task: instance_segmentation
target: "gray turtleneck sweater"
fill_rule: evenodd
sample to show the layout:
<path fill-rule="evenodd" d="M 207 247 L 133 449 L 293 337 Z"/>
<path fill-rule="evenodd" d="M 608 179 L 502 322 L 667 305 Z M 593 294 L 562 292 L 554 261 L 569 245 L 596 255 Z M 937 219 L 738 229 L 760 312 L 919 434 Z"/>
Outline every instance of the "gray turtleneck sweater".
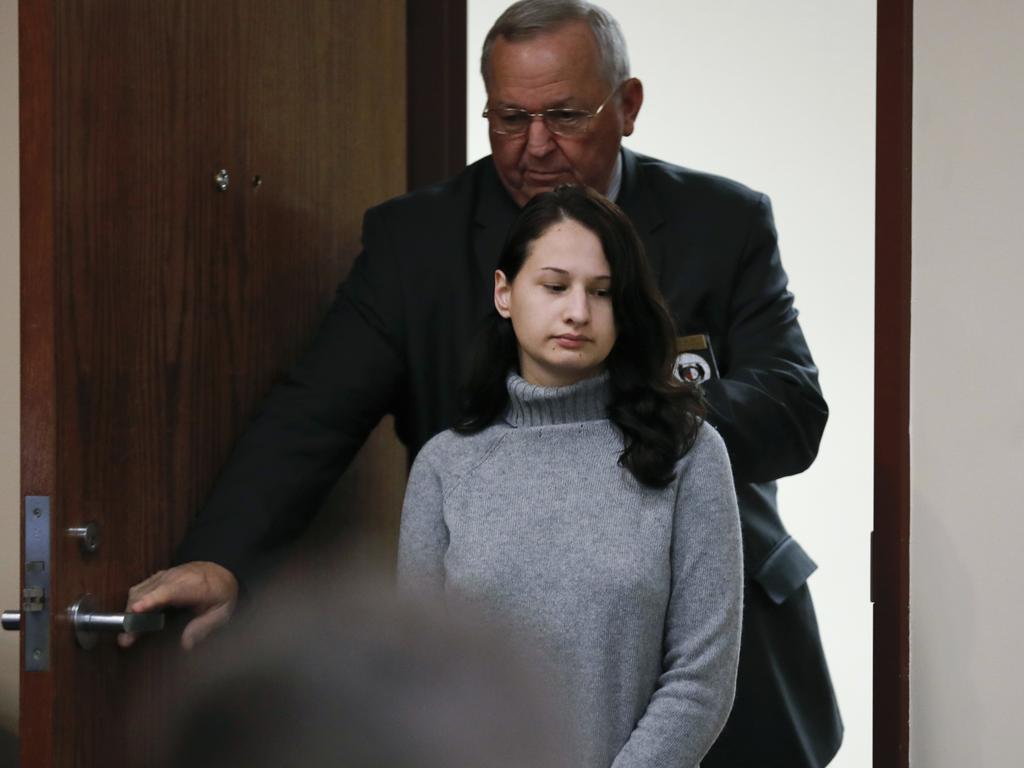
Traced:
<path fill-rule="evenodd" d="M 676 465 L 676 480 L 663 490 L 644 486 L 616 462 L 623 448 L 622 436 L 607 418 L 608 387 L 606 374 L 563 388 L 540 388 L 512 374 L 509 379 L 510 405 L 505 419 L 472 436 L 443 432 L 425 445 L 412 467 L 403 509 L 399 550 L 399 583 L 405 590 L 442 593 L 469 602 L 528 641 L 551 666 L 572 705 L 582 768 L 696 768 L 724 725 L 732 703 L 739 649 L 742 585 L 740 527 L 730 467 L 723 441 L 710 425 L 703 425 L 693 448 Z"/>

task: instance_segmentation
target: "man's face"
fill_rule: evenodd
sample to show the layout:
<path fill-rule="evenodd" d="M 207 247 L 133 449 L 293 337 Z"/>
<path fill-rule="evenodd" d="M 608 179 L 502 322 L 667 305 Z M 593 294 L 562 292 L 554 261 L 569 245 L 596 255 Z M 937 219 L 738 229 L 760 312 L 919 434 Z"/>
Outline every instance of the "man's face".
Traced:
<path fill-rule="evenodd" d="M 490 133 L 493 159 L 500 178 L 517 204 L 521 206 L 535 195 L 566 183 L 586 184 L 603 193 L 607 191 L 618 154 L 621 138 L 632 133 L 635 119 L 642 102 L 642 87 L 638 79 L 630 79 L 619 88 L 618 98 L 612 97 L 582 136 L 568 137 L 552 135 L 541 119 L 534 119 L 525 134 L 514 136 Z M 535 113 L 550 108 L 563 107 L 595 111 L 619 83 L 609 83 L 601 76 L 597 43 L 584 22 L 571 22 L 527 41 L 511 42 L 499 37 L 492 48 L 488 108 L 521 108 Z"/>

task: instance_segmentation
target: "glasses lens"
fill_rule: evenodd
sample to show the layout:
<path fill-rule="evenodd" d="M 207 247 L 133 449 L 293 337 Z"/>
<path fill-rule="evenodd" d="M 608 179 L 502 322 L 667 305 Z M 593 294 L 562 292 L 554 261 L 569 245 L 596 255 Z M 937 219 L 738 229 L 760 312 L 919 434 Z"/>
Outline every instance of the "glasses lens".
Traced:
<path fill-rule="evenodd" d="M 592 114 L 583 110 L 567 109 L 551 109 L 541 113 L 547 129 L 554 134 L 565 136 L 575 136 L 585 133 L 588 129 Z M 508 135 L 519 135 L 527 132 L 534 116 L 525 110 L 509 109 L 495 109 L 486 111 L 486 116 L 494 133 Z"/>
<path fill-rule="evenodd" d="M 579 110 L 558 109 L 544 111 L 544 121 L 550 131 L 557 134 L 568 136 L 577 135 L 586 131 L 589 123 L 590 113 Z"/>
<path fill-rule="evenodd" d="M 523 133 L 528 129 L 531 119 L 528 113 L 522 110 L 504 109 L 506 110 L 489 110 L 487 116 L 493 131 L 498 133 L 507 134 L 514 134 Z"/>

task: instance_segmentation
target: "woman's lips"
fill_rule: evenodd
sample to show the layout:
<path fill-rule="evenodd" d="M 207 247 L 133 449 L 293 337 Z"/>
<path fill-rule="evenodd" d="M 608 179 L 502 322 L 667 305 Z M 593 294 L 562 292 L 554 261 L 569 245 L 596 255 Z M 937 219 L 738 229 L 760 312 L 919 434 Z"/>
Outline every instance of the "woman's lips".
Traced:
<path fill-rule="evenodd" d="M 554 337 L 556 343 L 563 348 L 570 349 L 578 349 L 584 345 L 589 339 L 584 336 L 580 336 L 567 334 Z"/>

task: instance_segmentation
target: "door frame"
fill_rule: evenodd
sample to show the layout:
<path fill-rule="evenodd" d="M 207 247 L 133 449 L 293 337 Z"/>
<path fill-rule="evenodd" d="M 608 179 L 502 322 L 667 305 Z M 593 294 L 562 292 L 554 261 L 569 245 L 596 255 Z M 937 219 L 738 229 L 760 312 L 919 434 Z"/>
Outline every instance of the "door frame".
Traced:
<path fill-rule="evenodd" d="M 408 186 L 410 190 L 449 178 L 464 168 L 466 163 L 466 132 L 467 0 L 430 0 L 426 2 L 410 1 L 407 5 L 407 116 Z"/>
<path fill-rule="evenodd" d="M 53 3 L 46 0 L 19 0 L 19 107 L 20 261 L 21 363 L 20 392 L 21 448 L 21 495 L 52 495 L 56 486 L 57 413 L 52 393 L 56 391 L 56 357 L 54 339 L 55 305 L 55 217 L 54 204 L 55 158 L 52 150 L 55 137 Z M 19 654 L 21 667 L 19 695 L 19 765 L 48 767 L 54 760 L 53 729 L 54 690 L 51 673 L 31 675 L 24 671 L 25 633 L 21 631 Z M 25 523 L 23 519 L 19 563 L 25 564 Z M 24 567 L 18 593 L 24 588 Z M 51 615 L 51 636 L 56 629 Z M 51 516 L 51 542 L 55 533 Z"/>
<path fill-rule="evenodd" d="M 873 765 L 877 768 L 907 768 L 909 764 L 909 598 L 910 482 L 910 340 L 912 147 L 913 0 L 877 0 L 875 256 L 874 461 L 874 529 L 872 535 L 871 595 L 874 606 L 873 637 Z"/>

